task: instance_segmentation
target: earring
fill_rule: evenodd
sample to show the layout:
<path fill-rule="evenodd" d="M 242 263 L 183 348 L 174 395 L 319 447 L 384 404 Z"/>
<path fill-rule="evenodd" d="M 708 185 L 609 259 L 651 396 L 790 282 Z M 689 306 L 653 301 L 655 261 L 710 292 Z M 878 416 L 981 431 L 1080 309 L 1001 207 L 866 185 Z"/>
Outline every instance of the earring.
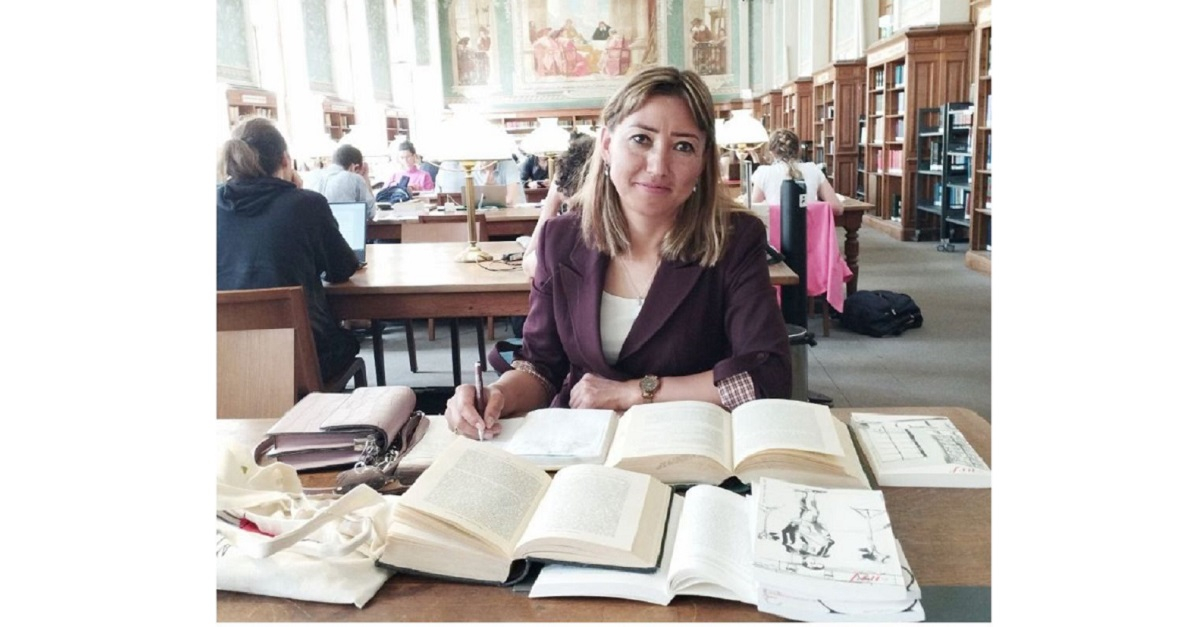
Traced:
<path fill-rule="evenodd" d="M 608 163 L 606 162 L 604 166 L 604 174 L 605 178 L 609 178 L 610 174 L 610 167 Z"/>

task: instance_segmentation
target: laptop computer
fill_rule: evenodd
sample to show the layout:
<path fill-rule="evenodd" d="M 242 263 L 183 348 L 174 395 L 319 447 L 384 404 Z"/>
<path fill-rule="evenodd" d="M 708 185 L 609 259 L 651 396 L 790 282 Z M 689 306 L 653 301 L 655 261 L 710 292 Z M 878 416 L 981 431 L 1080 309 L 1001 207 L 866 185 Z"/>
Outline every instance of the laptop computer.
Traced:
<path fill-rule="evenodd" d="M 474 191 L 476 203 L 476 208 L 501 207 L 507 207 L 507 196 L 508 186 L 503 184 L 498 185 L 474 185 Z"/>
<path fill-rule="evenodd" d="M 357 256 L 360 266 L 365 264 L 366 229 L 367 225 L 367 204 L 363 202 L 348 202 L 344 203 L 329 203 L 334 216 L 338 223 L 340 232 Z"/>

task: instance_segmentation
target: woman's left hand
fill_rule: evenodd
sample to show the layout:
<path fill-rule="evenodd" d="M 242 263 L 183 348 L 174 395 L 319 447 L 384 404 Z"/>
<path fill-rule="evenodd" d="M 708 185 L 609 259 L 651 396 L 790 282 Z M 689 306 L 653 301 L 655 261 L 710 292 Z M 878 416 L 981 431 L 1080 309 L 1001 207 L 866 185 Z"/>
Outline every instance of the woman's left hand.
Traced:
<path fill-rule="evenodd" d="M 572 387 L 569 405 L 572 408 L 612 409 L 618 411 L 623 411 L 638 403 L 641 398 L 639 382 L 635 380 L 620 382 L 610 380 L 588 372 Z"/>

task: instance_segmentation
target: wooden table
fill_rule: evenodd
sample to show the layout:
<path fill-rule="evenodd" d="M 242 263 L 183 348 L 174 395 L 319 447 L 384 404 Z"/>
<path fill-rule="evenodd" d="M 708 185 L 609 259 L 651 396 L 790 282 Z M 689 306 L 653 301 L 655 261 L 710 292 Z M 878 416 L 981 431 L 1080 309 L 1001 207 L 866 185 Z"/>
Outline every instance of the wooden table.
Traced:
<path fill-rule="evenodd" d="M 486 232 L 479 235 L 481 240 L 516 237 L 522 235 L 532 235 L 540 211 L 540 207 L 515 207 L 487 211 Z M 843 251 L 848 265 L 854 275 L 847 285 L 847 295 L 857 291 L 859 271 L 859 231 L 862 225 L 864 212 L 873 206 L 853 198 L 844 198 L 843 202 L 844 212 L 835 219 L 835 225 L 845 228 Z M 403 241 L 403 223 L 417 220 L 415 211 L 407 211 L 397 220 L 373 220 L 367 223 L 367 241 L 378 240 Z"/>
<path fill-rule="evenodd" d="M 367 264 L 346 282 L 326 285 L 327 297 L 337 319 L 350 320 L 445 318 L 518 316 L 527 314 L 530 282 L 518 265 L 507 266 L 499 260 L 503 254 L 522 251 L 516 242 L 479 242 L 480 249 L 492 254 L 497 261 L 479 264 L 454 262 L 454 258 L 467 246 L 463 243 L 368 244 L 366 256 Z M 769 265 L 772 285 L 798 285 L 799 278 L 784 264 Z M 458 348 L 452 341 L 452 365 L 454 385 L 461 384 L 461 366 Z"/>
<path fill-rule="evenodd" d="M 222 622 L 315 621 L 564 621 L 593 622 L 724 621 L 755 622 L 783 620 L 757 611 L 754 606 L 712 598 L 680 596 L 666 607 L 618 599 L 586 598 L 531 599 L 521 592 L 499 587 L 453 583 L 412 575 L 394 574 L 362 611 L 350 605 L 334 605 L 217 591 L 217 620 Z M 883 488 L 885 499 L 895 535 L 900 541 L 924 595 L 927 621 L 961 620 L 963 612 L 990 617 L 991 555 L 991 490 L 912 488 Z M 974 412 L 963 408 L 927 407 L 915 408 L 833 409 L 835 416 L 846 421 L 852 411 L 904 414 L 945 415 L 951 419 L 985 460 L 991 466 L 990 425 Z M 231 437 L 250 445 L 257 443 L 274 420 L 217 420 L 217 435 Z M 302 474 L 305 486 L 327 486 L 335 473 Z M 962 608 L 967 601 L 979 606 Z"/>
<path fill-rule="evenodd" d="M 523 235 L 532 235 L 541 211 L 540 206 L 491 209 L 481 212 L 480 215 L 486 215 L 486 232 L 480 232 L 480 239 L 484 241 L 501 238 L 511 239 Z M 419 210 L 395 209 L 383 213 L 394 217 L 392 219 L 372 220 L 367 223 L 367 241 L 382 240 L 402 242 L 404 223 L 416 222 Z"/>

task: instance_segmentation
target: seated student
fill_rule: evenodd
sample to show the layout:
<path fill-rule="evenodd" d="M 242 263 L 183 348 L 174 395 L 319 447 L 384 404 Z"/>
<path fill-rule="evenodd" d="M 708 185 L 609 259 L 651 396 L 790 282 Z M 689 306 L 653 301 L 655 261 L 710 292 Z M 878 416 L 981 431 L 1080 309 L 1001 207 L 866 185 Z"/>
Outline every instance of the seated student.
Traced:
<path fill-rule="evenodd" d="M 333 155 L 333 162 L 315 173 L 305 180 L 305 187 L 321 194 L 330 202 L 365 202 L 372 217 L 376 211 L 375 196 L 371 189 L 368 166 L 364 163 L 361 151 L 347 144 L 338 146 Z"/>
<path fill-rule="evenodd" d="M 345 370 L 357 355 L 359 345 L 352 332 L 341 328 L 332 313 L 323 289 L 322 276 L 330 282 L 345 282 L 358 268 L 358 258 L 342 236 L 326 199 L 318 193 L 300 188 L 300 177 L 293 169 L 286 142 L 271 120 L 264 118 L 250 118 L 237 125 L 222 150 L 222 167 L 229 179 L 217 187 L 217 290 L 303 286 L 323 380 Z"/>
<path fill-rule="evenodd" d="M 702 78 L 693 71 L 659 66 L 638 71 L 607 103 L 602 112 L 603 124 L 578 197 L 580 210 L 546 221 L 537 252 L 540 259 L 532 286 L 522 346 L 516 352 L 513 368 L 484 390 L 485 408 L 481 415 L 474 406 L 475 385 L 459 385 L 444 412 L 450 429 L 471 434 L 482 428 L 491 438 L 500 432 L 502 418 L 545 406 L 623 410 L 640 403 L 685 399 L 705 401 L 731 408 L 756 397 L 788 398 L 791 390 L 791 358 L 783 316 L 776 303 L 763 250 L 767 236 L 761 220 L 737 208 L 719 185 L 712 96 Z"/>
<path fill-rule="evenodd" d="M 390 187 L 398 184 L 403 177 L 408 176 L 408 191 L 415 193 L 434 189 L 434 180 L 426 171 L 418 166 L 418 157 L 412 142 L 402 142 L 397 149 L 401 161 L 402 167 L 389 178 L 384 187 Z"/>
<path fill-rule="evenodd" d="M 525 196 L 520 180 L 519 168 L 511 158 L 493 162 L 487 162 L 474 170 L 474 185 L 507 185 L 506 206 L 510 207 L 525 202 Z M 461 164 L 456 161 L 445 161 L 440 164 L 438 176 L 435 182 L 435 189 L 440 193 L 463 193 L 465 188 L 465 176 Z"/>
<path fill-rule="evenodd" d="M 522 258 L 522 269 L 531 279 L 535 276 L 537 267 L 537 244 L 546 221 L 568 210 L 570 197 L 575 194 L 583 180 L 588 160 L 594 147 L 594 139 L 588 135 L 580 134 L 571 140 L 571 144 L 558 162 L 554 180 L 543 202 L 539 217 Z"/>
<path fill-rule="evenodd" d="M 780 189 L 784 180 L 802 177 L 805 183 L 807 202 L 813 202 L 819 200 L 829 203 L 835 215 L 842 215 L 843 206 L 836 192 L 819 167 L 811 162 L 803 162 L 799 161 L 800 142 L 797 135 L 792 131 L 784 129 L 776 129 L 769 138 L 768 149 L 773 158 L 772 164 L 758 167 L 751 178 L 753 185 L 752 198 L 754 202 L 765 202 L 769 205 L 780 205 Z"/>
<path fill-rule="evenodd" d="M 546 187 L 549 175 L 547 158 L 539 155 L 529 155 L 523 163 L 521 171 L 521 181 L 524 186 L 531 189 L 542 187 Z"/>

